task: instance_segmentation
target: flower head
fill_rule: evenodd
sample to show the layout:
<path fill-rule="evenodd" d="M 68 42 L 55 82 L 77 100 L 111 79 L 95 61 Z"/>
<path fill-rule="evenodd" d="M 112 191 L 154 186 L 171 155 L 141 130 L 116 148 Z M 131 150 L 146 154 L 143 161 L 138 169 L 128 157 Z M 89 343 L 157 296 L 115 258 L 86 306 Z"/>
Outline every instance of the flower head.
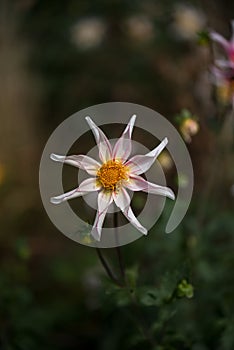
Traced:
<path fill-rule="evenodd" d="M 215 59 L 215 64 L 211 69 L 212 74 L 215 79 L 214 83 L 217 87 L 217 95 L 220 102 L 225 103 L 231 103 L 234 107 L 234 20 L 231 21 L 232 29 L 232 36 L 230 41 L 226 40 L 223 36 L 215 32 L 210 32 L 210 36 L 213 41 L 219 43 L 223 48 L 226 53 L 226 59 Z"/>
<path fill-rule="evenodd" d="M 175 198 L 173 191 L 169 188 L 154 184 L 147 181 L 140 175 L 146 172 L 152 165 L 162 150 L 164 149 L 168 142 L 166 137 L 155 149 L 144 155 L 137 155 L 128 159 L 131 153 L 132 147 L 131 137 L 136 117 L 134 114 L 130 120 L 121 136 L 113 147 L 101 129 L 94 123 L 90 117 L 85 118 L 92 131 L 98 147 L 100 161 L 97 161 L 85 155 L 78 155 L 64 156 L 51 154 L 52 160 L 72 165 L 86 171 L 91 177 L 85 180 L 75 189 L 67 193 L 51 198 L 52 203 L 57 204 L 79 196 L 83 196 L 91 192 L 98 192 L 97 201 L 98 206 L 96 215 L 91 234 L 98 241 L 100 240 L 103 223 L 107 212 L 110 205 L 114 202 L 133 226 L 145 235 L 147 234 L 146 228 L 142 226 L 135 216 L 130 206 L 131 200 L 128 191 L 141 191 L 166 196 L 172 199 Z"/>

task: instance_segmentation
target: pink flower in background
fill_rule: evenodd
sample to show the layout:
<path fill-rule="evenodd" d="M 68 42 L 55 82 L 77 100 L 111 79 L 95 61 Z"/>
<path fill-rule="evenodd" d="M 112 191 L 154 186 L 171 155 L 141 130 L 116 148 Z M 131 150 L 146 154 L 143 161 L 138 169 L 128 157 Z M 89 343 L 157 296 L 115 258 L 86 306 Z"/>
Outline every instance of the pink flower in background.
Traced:
<path fill-rule="evenodd" d="M 227 57 L 224 60 L 223 58 L 215 59 L 215 64 L 211 69 L 212 74 L 215 79 L 214 83 L 217 87 L 217 94 L 219 101 L 226 104 L 231 103 L 234 108 L 234 20 L 231 21 L 232 29 L 232 36 L 230 41 L 226 40 L 223 36 L 216 32 L 211 31 L 210 36 L 213 41 L 221 45 L 225 52 Z"/>
<path fill-rule="evenodd" d="M 227 55 L 228 61 L 224 60 L 217 60 L 217 65 L 219 65 L 221 67 L 226 67 L 228 66 L 234 68 L 234 20 L 231 21 L 232 31 L 232 35 L 230 40 L 229 41 L 223 37 L 223 36 L 216 32 L 212 31 L 210 33 L 210 38 L 215 42 L 221 45 L 225 51 Z"/>
<path fill-rule="evenodd" d="M 175 198 L 173 191 L 169 188 L 157 185 L 149 182 L 139 175 L 145 173 L 153 164 L 158 156 L 168 143 L 167 137 L 154 149 L 145 155 L 138 155 L 134 156 L 128 160 L 131 153 L 132 147 L 131 137 L 136 117 L 134 114 L 130 120 L 122 135 L 113 147 L 101 129 L 88 117 L 85 117 L 94 135 L 98 147 L 100 160 L 97 161 L 85 155 L 78 155 L 64 156 L 51 154 L 52 160 L 72 165 L 86 171 L 91 177 L 85 180 L 75 189 L 67 193 L 51 198 L 52 203 L 57 204 L 79 196 L 83 196 L 91 192 L 97 192 L 98 209 L 91 233 L 94 238 L 98 241 L 100 240 L 103 223 L 107 212 L 110 205 L 114 202 L 133 226 L 145 235 L 147 234 L 146 228 L 142 226 L 135 216 L 130 206 L 131 199 L 127 191 L 139 191 L 166 196 L 172 199 Z"/>

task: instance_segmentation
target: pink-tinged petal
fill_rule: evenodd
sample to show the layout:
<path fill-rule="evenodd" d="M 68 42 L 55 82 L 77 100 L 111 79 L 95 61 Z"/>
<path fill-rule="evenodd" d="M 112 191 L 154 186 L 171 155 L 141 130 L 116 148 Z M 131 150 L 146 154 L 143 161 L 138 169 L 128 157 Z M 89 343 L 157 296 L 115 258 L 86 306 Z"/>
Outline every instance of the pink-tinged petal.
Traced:
<path fill-rule="evenodd" d="M 215 42 L 221 45 L 224 49 L 224 50 L 228 51 L 230 46 L 229 42 L 221 35 L 215 32 L 211 32 L 210 34 L 210 38 Z"/>
<path fill-rule="evenodd" d="M 97 191 L 101 189 L 101 185 L 97 183 L 97 182 L 96 178 L 88 178 L 81 182 L 80 186 L 79 184 L 79 189 L 80 191 L 91 192 Z"/>
<path fill-rule="evenodd" d="M 124 183 L 124 186 L 129 189 L 133 191 L 141 191 L 153 194 L 162 195 L 160 196 L 165 196 L 174 200 L 175 196 L 173 192 L 170 188 L 154 184 L 145 180 L 145 179 L 140 176 L 134 175 L 129 178 L 129 180 Z"/>
<path fill-rule="evenodd" d="M 122 211 L 125 216 L 134 227 L 138 230 L 145 235 L 147 234 L 147 229 L 140 224 L 140 223 L 135 216 L 130 206 L 130 202 L 131 200 L 129 195 L 127 191 L 123 188 L 121 190 L 116 193 L 113 193 L 113 198 L 116 205 Z"/>
<path fill-rule="evenodd" d="M 99 151 L 99 156 L 100 160 L 104 163 L 112 158 L 112 148 L 110 143 L 106 136 L 100 128 L 93 122 L 91 118 L 87 116 L 86 118 L 85 118 L 91 129 L 94 135 Z"/>
<path fill-rule="evenodd" d="M 96 216 L 91 233 L 95 240 L 100 241 L 102 228 L 105 217 L 108 209 L 113 200 L 111 192 L 101 191 L 98 195 L 98 208 Z"/>
<path fill-rule="evenodd" d="M 230 60 L 220 59 L 216 59 L 215 62 L 216 66 L 221 69 L 233 69 L 234 67 L 234 62 L 228 61 Z"/>
<path fill-rule="evenodd" d="M 168 143 L 168 139 L 164 137 L 164 140 L 153 150 L 145 155 L 137 155 L 131 158 L 125 165 L 129 167 L 130 169 L 130 174 L 139 175 L 146 172 L 152 165 L 155 161 L 158 156 Z"/>
<path fill-rule="evenodd" d="M 95 176 L 97 172 L 101 165 L 100 163 L 90 157 L 89 157 L 85 155 L 78 155 L 64 156 L 53 154 L 51 154 L 50 157 L 52 160 L 63 163 L 72 165 L 86 171 L 89 174 Z"/>
<path fill-rule="evenodd" d="M 88 193 L 86 192 L 79 191 L 79 189 L 78 188 L 73 190 L 58 196 L 52 197 L 50 200 L 51 203 L 55 204 L 59 204 L 65 201 L 69 200 L 73 198 L 79 197 L 84 195 Z"/>
<path fill-rule="evenodd" d="M 126 161 L 131 153 L 132 147 L 131 137 L 135 121 L 136 117 L 136 115 L 133 115 L 130 120 L 122 135 L 118 140 L 115 145 L 113 151 L 113 159 L 121 159 L 122 162 Z"/>
<path fill-rule="evenodd" d="M 86 194 L 91 192 L 98 191 L 101 187 L 101 186 L 97 184 L 97 182 L 95 178 L 89 178 L 91 179 L 87 179 L 82 182 L 79 187 L 73 190 L 58 196 L 53 197 L 50 199 L 51 203 L 56 204 L 58 204 L 71 199 L 82 196 Z"/>
<path fill-rule="evenodd" d="M 211 68 L 211 72 L 215 79 L 217 79 L 217 81 L 213 82 L 217 85 L 221 84 L 219 83 L 223 83 L 223 82 L 226 78 L 226 76 L 222 70 L 214 66 L 212 67 Z"/>

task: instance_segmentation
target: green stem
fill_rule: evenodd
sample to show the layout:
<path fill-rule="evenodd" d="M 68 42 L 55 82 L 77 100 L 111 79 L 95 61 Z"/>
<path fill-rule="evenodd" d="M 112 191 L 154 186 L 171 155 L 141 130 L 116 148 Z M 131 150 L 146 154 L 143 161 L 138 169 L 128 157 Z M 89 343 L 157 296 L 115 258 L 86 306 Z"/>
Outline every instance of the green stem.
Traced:
<path fill-rule="evenodd" d="M 118 259 L 121 275 L 124 285 L 125 283 L 125 268 L 123 258 L 121 253 L 121 249 L 119 245 L 118 234 L 118 212 L 114 212 L 114 225 L 115 231 L 116 247 L 116 251 Z"/>
<path fill-rule="evenodd" d="M 104 268 L 107 274 L 114 283 L 119 286 L 123 286 L 122 285 L 115 276 L 106 260 L 102 254 L 101 249 L 97 248 L 96 247 L 96 251 L 100 261 Z"/>

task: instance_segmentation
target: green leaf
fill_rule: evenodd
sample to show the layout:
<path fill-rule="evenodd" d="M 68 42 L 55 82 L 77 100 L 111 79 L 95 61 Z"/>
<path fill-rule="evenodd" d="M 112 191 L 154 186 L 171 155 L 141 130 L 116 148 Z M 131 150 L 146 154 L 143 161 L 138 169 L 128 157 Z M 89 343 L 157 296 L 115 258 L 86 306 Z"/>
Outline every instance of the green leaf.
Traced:
<path fill-rule="evenodd" d="M 145 287 L 147 286 L 140 288 L 137 291 L 137 295 L 139 300 L 142 305 L 147 306 L 159 306 L 161 302 L 159 295 L 159 291 L 155 288 L 151 287 Z"/>

